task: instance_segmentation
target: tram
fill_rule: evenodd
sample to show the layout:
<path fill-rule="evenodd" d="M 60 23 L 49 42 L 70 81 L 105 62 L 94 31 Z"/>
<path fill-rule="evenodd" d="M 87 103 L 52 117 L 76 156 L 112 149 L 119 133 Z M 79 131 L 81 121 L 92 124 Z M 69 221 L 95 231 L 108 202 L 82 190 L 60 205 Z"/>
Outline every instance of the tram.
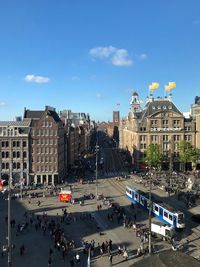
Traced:
<path fill-rule="evenodd" d="M 159 201 L 154 202 L 152 199 L 152 212 L 157 218 L 166 223 L 178 229 L 182 229 L 185 228 L 185 218 L 184 213 L 177 210 L 162 202 L 157 202 Z M 142 207 L 148 210 L 149 210 L 149 198 L 148 194 L 134 187 L 128 186 L 126 188 L 126 194 L 129 199 L 134 202 L 139 204 Z"/>

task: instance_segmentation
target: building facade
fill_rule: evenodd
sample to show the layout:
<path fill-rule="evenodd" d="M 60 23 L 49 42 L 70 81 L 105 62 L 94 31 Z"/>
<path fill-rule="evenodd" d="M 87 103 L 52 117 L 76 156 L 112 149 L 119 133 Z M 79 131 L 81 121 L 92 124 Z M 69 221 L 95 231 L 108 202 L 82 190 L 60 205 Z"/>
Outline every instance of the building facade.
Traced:
<path fill-rule="evenodd" d="M 56 112 L 54 108 L 46 106 L 44 111 L 34 111 L 25 109 L 24 114 L 24 120 L 31 119 L 30 148 L 31 148 L 30 159 L 30 178 L 31 182 L 39 184 L 51 184 L 55 185 L 65 179 L 66 161 L 65 154 L 67 149 L 65 141 L 65 129 L 61 120 Z"/>
<path fill-rule="evenodd" d="M 0 122 L 0 178 L 5 179 L 11 178 L 14 184 L 18 183 L 29 184 L 30 159 L 30 133 L 31 127 L 30 129 L 31 120 L 24 121 L 4 121 Z"/>
<path fill-rule="evenodd" d="M 196 122 L 192 117 L 186 119 L 183 114 L 172 101 L 171 94 L 167 97 L 161 98 L 154 98 L 152 94 L 149 96 L 144 108 L 141 108 L 139 97 L 137 93 L 134 91 L 131 101 L 131 110 L 126 118 L 121 120 L 120 125 L 120 147 L 129 150 L 132 155 L 135 168 L 141 168 L 145 166 L 144 158 L 147 146 L 151 144 L 159 144 L 161 151 L 164 156 L 163 169 L 169 169 L 169 161 L 172 157 L 173 165 L 173 169 L 180 169 L 180 164 L 178 158 L 179 154 L 178 147 L 178 143 L 182 140 L 189 141 L 195 147 L 200 148 L 200 147 L 197 141 L 198 129 Z"/>

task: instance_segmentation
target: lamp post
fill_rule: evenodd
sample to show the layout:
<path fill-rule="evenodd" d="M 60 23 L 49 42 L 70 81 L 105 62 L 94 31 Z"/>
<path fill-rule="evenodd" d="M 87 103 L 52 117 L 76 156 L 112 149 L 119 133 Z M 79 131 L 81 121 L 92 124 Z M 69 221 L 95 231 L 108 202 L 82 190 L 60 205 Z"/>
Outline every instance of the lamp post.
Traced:
<path fill-rule="evenodd" d="M 12 265 L 12 254 L 11 237 L 11 227 L 10 223 L 11 219 L 11 180 L 12 182 L 11 177 L 12 172 L 10 170 L 10 173 L 8 183 L 8 220 L 7 224 L 8 230 L 8 235 L 7 239 L 8 243 L 7 247 L 8 249 L 8 267 L 11 267 Z"/>
<path fill-rule="evenodd" d="M 151 193 L 152 189 L 152 177 L 153 175 L 152 168 L 150 168 L 150 180 L 149 195 L 149 254 L 153 253 L 152 252 L 151 247 L 151 217 L 152 207 L 152 203 L 151 199 L 152 197 Z"/>
<path fill-rule="evenodd" d="M 98 140 L 95 147 L 96 155 L 96 198 L 98 201 L 98 149 L 99 151 Z"/>

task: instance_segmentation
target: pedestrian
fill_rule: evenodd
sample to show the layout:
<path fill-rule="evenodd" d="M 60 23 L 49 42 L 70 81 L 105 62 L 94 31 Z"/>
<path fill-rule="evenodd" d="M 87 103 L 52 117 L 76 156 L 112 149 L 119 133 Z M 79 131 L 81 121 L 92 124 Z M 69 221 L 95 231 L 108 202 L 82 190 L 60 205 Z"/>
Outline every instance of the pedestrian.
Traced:
<path fill-rule="evenodd" d="M 52 262 L 51 257 L 49 257 L 48 262 L 48 267 L 51 267 L 52 265 L 51 266 Z"/>
<path fill-rule="evenodd" d="M 80 255 L 77 253 L 75 257 L 76 258 L 76 262 L 79 263 L 80 263 Z"/>
<path fill-rule="evenodd" d="M 128 257 L 128 253 L 126 249 L 125 248 L 123 255 L 123 259 L 124 257 L 127 262 Z"/>
<path fill-rule="evenodd" d="M 70 266 L 73 267 L 74 265 L 74 261 L 73 257 L 70 261 Z"/>
<path fill-rule="evenodd" d="M 111 267 L 112 265 L 113 256 L 110 254 L 109 259 L 109 266 Z"/>

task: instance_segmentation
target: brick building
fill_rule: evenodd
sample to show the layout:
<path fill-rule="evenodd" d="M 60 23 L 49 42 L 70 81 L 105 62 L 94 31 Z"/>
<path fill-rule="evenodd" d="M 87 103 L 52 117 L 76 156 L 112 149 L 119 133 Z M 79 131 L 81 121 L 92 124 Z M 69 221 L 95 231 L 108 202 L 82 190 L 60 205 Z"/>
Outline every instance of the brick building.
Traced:
<path fill-rule="evenodd" d="M 65 155 L 67 148 L 65 140 L 65 129 L 61 120 L 55 110 L 56 109 L 46 106 L 44 111 L 37 111 L 29 110 L 25 109 L 24 114 L 24 121 L 31 119 L 30 148 L 31 146 L 30 163 L 30 178 L 31 182 L 45 184 L 56 184 L 64 180 L 67 160 Z"/>

